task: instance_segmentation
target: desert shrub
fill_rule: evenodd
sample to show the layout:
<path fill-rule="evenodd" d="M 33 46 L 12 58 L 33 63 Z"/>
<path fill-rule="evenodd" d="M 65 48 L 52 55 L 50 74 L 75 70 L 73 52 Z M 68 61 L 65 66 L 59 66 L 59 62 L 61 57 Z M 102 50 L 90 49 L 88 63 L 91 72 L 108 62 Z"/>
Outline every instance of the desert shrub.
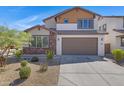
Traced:
<path fill-rule="evenodd" d="M 31 62 L 38 62 L 39 60 L 39 58 L 35 56 L 34 55 L 31 59 Z"/>
<path fill-rule="evenodd" d="M 47 56 L 47 58 L 48 60 L 53 59 L 54 55 L 54 52 L 51 50 L 47 50 L 46 54 Z"/>
<path fill-rule="evenodd" d="M 21 79 L 26 79 L 30 76 L 31 72 L 31 68 L 26 66 L 22 67 L 21 66 L 19 73 Z"/>
<path fill-rule="evenodd" d="M 22 50 L 16 50 L 14 54 L 17 59 L 20 59 L 23 53 Z"/>
<path fill-rule="evenodd" d="M 21 67 L 23 67 L 27 66 L 28 62 L 29 61 L 24 60 L 22 61 L 21 62 Z"/>
<path fill-rule="evenodd" d="M 116 49 L 112 51 L 112 54 L 115 60 L 118 61 L 122 61 L 120 60 L 124 59 L 124 50 L 120 49 Z"/>

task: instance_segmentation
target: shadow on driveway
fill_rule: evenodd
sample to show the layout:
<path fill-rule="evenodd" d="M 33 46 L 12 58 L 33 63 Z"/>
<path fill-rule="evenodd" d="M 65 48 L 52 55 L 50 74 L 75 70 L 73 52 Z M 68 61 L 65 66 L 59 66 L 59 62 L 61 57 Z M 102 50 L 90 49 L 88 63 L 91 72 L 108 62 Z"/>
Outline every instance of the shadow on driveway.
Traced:
<path fill-rule="evenodd" d="M 104 61 L 108 61 L 103 58 L 105 57 L 101 57 L 94 55 L 63 55 L 61 56 L 55 56 L 52 62 L 51 60 L 49 63 L 49 66 L 61 65 L 60 64 L 62 65 L 63 64 L 68 64 L 83 63 L 89 62 Z M 46 56 L 41 56 L 43 55 L 39 56 L 38 56 L 40 60 L 39 62 L 30 62 L 37 65 L 45 63 L 47 60 L 46 61 Z M 9 63 L 11 63 L 10 61 Z M 12 63 L 14 63 L 13 61 Z"/>
<path fill-rule="evenodd" d="M 86 55 L 63 55 L 65 56 L 61 56 L 61 59 L 60 64 L 69 64 L 82 63 L 90 62 L 103 61 L 108 61 L 103 57 L 102 57 L 91 55 L 92 56 Z"/>

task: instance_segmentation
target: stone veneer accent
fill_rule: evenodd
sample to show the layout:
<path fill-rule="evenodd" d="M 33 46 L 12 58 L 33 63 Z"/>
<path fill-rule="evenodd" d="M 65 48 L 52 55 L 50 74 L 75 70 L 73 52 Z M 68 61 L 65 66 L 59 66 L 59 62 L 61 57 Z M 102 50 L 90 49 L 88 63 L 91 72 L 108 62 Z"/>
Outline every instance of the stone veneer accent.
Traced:
<path fill-rule="evenodd" d="M 49 48 L 38 48 L 24 47 L 23 49 L 23 53 L 26 54 L 44 54 L 46 50 L 51 49 L 53 52 L 54 50 L 55 55 L 56 53 L 56 33 L 50 31 L 49 42 Z"/>
<path fill-rule="evenodd" d="M 34 48 L 28 47 L 24 47 L 23 49 L 23 53 L 26 54 L 44 54 L 47 49 L 39 48 Z"/>
<path fill-rule="evenodd" d="M 50 31 L 50 35 L 49 40 L 50 38 L 49 42 L 49 46 L 52 51 L 54 51 L 55 55 L 56 53 L 56 33 Z"/>

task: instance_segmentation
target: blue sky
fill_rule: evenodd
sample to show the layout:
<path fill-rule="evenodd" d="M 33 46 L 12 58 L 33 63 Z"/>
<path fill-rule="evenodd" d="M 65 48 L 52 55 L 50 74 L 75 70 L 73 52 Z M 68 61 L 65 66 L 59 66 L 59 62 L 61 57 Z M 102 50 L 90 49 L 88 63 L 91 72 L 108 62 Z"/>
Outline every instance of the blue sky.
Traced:
<path fill-rule="evenodd" d="M 8 26 L 8 27 L 16 29 L 23 30 L 32 26 L 40 24 L 43 24 L 42 20 L 45 18 L 55 14 L 69 8 L 73 8 L 70 6 L 12 6 L 14 7 L 10 6 L 1 6 L 0 9 L 0 25 Z M 102 15 L 116 15 L 123 16 L 124 14 L 124 6 L 83 6 L 83 8 L 87 9 Z"/>

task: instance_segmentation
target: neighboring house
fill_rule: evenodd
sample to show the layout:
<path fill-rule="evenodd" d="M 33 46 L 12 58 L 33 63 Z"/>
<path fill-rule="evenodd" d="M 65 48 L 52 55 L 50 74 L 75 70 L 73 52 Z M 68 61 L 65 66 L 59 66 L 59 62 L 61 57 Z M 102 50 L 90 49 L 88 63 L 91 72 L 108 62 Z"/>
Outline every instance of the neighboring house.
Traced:
<path fill-rule="evenodd" d="M 120 16 L 102 16 L 100 15 L 85 9 L 78 7 L 76 7 L 69 9 L 52 16 L 48 17 L 42 21 L 46 24 L 43 26 L 38 25 L 25 30 L 27 32 L 31 33 L 32 37 L 32 39 L 31 44 L 30 44 L 26 47 L 25 45 L 24 49 L 24 53 L 28 54 L 41 53 L 45 53 L 45 50 L 50 49 L 54 51 L 57 55 L 93 55 L 104 56 L 106 52 L 107 53 L 110 53 L 111 50 L 118 48 L 123 48 L 124 46 L 124 33 L 123 35 L 124 29 L 124 17 Z"/>
<path fill-rule="evenodd" d="M 99 32 L 100 31 L 104 32 L 103 31 L 110 33 L 109 34 L 105 36 L 105 43 L 106 44 L 105 48 L 106 46 L 105 50 L 108 54 L 109 51 L 113 51 L 111 50 L 119 48 L 121 49 L 124 49 L 124 16 L 104 16 L 100 17 L 98 24 L 99 28 Z"/>

